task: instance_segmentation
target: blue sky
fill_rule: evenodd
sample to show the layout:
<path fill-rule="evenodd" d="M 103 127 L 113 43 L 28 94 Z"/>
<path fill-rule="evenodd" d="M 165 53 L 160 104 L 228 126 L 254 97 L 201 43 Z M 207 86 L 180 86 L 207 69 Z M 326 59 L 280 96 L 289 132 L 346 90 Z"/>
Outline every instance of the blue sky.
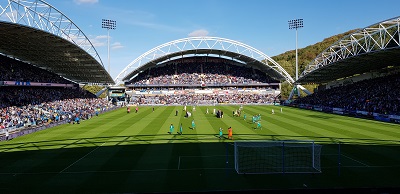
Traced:
<path fill-rule="evenodd" d="M 47 0 L 47 2 L 69 17 L 91 40 L 99 54 L 106 68 L 108 64 L 107 47 L 107 30 L 101 27 L 101 19 L 109 19 L 117 21 L 117 28 L 110 31 L 110 41 L 111 49 L 110 53 L 111 75 L 114 78 L 131 62 L 145 52 L 157 46 L 174 40 L 197 35 L 205 35 L 225 38 L 242 42 L 259 50 L 271 57 L 295 49 L 295 30 L 288 30 L 288 20 L 303 18 L 305 27 L 298 30 L 298 47 L 302 48 L 317 43 L 328 37 L 357 28 L 363 28 L 387 19 L 400 16 L 400 0 L 382 0 L 378 1 L 366 0 L 282 0 L 179 0 Z"/>

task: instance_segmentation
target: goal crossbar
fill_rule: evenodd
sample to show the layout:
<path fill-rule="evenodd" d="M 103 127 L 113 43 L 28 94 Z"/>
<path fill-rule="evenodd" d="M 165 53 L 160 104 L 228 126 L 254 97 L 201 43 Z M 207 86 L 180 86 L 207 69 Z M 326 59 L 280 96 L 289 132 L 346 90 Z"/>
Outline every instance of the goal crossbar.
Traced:
<path fill-rule="evenodd" d="M 314 143 L 313 141 L 287 140 L 285 141 L 237 141 L 234 143 L 235 161 L 235 168 L 238 174 L 260 174 L 283 173 L 320 173 L 321 169 L 320 158 L 322 146 Z"/>

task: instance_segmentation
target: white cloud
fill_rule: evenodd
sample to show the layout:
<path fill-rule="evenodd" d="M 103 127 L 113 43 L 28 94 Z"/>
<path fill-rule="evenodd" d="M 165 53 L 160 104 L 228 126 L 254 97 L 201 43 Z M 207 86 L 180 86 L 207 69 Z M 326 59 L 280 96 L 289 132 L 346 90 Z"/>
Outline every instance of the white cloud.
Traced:
<path fill-rule="evenodd" d="M 100 36 L 97 36 L 94 38 L 99 40 L 102 39 L 106 39 L 109 37 L 106 35 L 98 35 Z"/>
<path fill-rule="evenodd" d="M 95 39 L 91 39 L 91 42 L 94 47 L 101 47 L 106 45 L 106 43 L 102 42 L 98 41 L 100 40 Z"/>
<path fill-rule="evenodd" d="M 206 36 L 210 33 L 208 31 L 204 29 L 199 29 L 201 30 L 196 30 L 191 32 L 191 33 L 188 34 L 189 37 L 201 37 Z"/>
<path fill-rule="evenodd" d="M 128 22 L 132 25 L 139 26 L 151 29 L 162 30 L 172 32 L 180 32 L 185 31 L 181 28 L 180 28 L 172 26 L 161 24 L 149 22 L 135 21 L 130 21 Z"/>
<path fill-rule="evenodd" d="M 107 35 L 100 35 L 93 38 L 90 39 L 90 40 L 94 47 L 100 47 L 107 46 Z M 124 46 L 119 42 L 116 42 L 111 44 L 111 40 L 112 38 L 110 35 L 110 48 L 114 50 L 114 49 L 118 49 L 126 47 Z"/>
<path fill-rule="evenodd" d="M 120 42 L 116 42 L 111 45 L 111 49 L 114 49 L 112 50 L 117 49 L 124 48 L 124 47 Z"/>
<path fill-rule="evenodd" d="M 75 3 L 79 5 L 82 4 L 93 4 L 98 3 L 99 0 L 74 0 Z"/>
<path fill-rule="evenodd" d="M 107 35 L 100 35 L 98 36 L 94 37 L 96 38 L 90 38 L 90 40 L 94 47 L 99 47 L 106 46 L 107 44 Z"/>

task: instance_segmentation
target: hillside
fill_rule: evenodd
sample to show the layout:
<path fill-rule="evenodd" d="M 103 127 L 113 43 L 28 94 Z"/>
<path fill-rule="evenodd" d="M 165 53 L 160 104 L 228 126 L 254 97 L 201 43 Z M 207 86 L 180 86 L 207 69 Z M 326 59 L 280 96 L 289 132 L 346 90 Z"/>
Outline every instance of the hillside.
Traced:
<path fill-rule="evenodd" d="M 342 38 L 350 34 L 355 32 L 357 30 L 352 30 L 347 32 L 330 37 L 327 38 L 322 41 L 312 45 L 310 45 L 304 48 L 298 48 L 298 58 L 299 76 L 303 72 L 306 66 L 322 52 L 331 45 Z M 295 77 L 295 65 L 296 63 L 295 50 L 291 50 L 276 56 L 272 57 L 271 58 L 281 65 L 294 79 Z M 283 83 L 282 88 L 281 95 L 283 99 L 287 99 L 289 95 L 292 88 L 288 83 Z M 313 92 L 314 85 L 305 86 L 309 91 Z"/>

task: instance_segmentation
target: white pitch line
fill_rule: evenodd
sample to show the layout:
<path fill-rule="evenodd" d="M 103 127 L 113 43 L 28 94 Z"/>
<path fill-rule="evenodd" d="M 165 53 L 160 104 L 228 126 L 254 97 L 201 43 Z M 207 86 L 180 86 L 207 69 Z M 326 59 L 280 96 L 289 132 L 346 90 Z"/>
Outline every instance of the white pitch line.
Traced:
<path fill-rule="evenodd" d="M 367 167 L 371 167 L 370 166 L 364 163 L 352 158 L 347 156 L 343 154 L 341 155 L 349 159 L 359 163 Z"/>
<path fill-rule="evenodd" d="M 61 171 L 58 173 L 62 173 L 70 167 L 72 166 L 87 156 L 98 149 L 99 148 L 105 144 L 105 142 L 103 143 L 99 146 L 94 149 L 79 159 L 72 163 L 72 164 L 65 168 Z"/>
<path fill-rule="evenodd" d="M 73 174 L 90 173 L 112 173 L 129 172 L 149 172 L 166 171 L 176 171 L 179 169 L 139 169 L 135 170 L 122 170 L 98 171 L 73 171 L 65 172 L 63 173 Z M 184 171 L 201 170 L 218 170 L 235 169 L 233 168 L 182 168 L 178 170 L 180 170 Z"/>
<path fill-rule="evenodd" d="M 181 157 L 179 155 L 178 166 L 178 171 L 180 168 L 180 159 Z"/>
<path fill-rule="evenodd" d="M 71 174 L 75 174 L 96 173 L 112 173 L 131 172 L 147 172 L 168 171 L 175 171 L 179 169 L 138 169 L 134 170 L 130 169 L 122 169 L 120 170 L 113 170 L 93 171 L 72 171 L 64 172 L 62 173 Z M 0 175 L 28 175 L 47 174 L 57 174 L 61 172 L 8 172 L 6 173 L 0 173 Z M 235 168 L 182 168 L 178 170 L 184 171 L 201 170 L 232 170 Z M 400 167 L 400 165 L 391 165 L 387 166 L 368 166 L 368 168 L 398 168 Z M 367 168 L 366 166 L 341 166 L 341 168 Z M 338 168 L 337 166 L 329 166 L 321 168 L 326 169 Z"/>
<path fill-rule="evenodd" d="M 211 157 L 226 157 L 227 155 L 207 155 L 203 156 L 178 156 L 183 158 L 186 157 L 184 158 L 198 157 L 204 158 Z M 235 156 L 233 155 L 228 155 L 229 156 Z"/>

